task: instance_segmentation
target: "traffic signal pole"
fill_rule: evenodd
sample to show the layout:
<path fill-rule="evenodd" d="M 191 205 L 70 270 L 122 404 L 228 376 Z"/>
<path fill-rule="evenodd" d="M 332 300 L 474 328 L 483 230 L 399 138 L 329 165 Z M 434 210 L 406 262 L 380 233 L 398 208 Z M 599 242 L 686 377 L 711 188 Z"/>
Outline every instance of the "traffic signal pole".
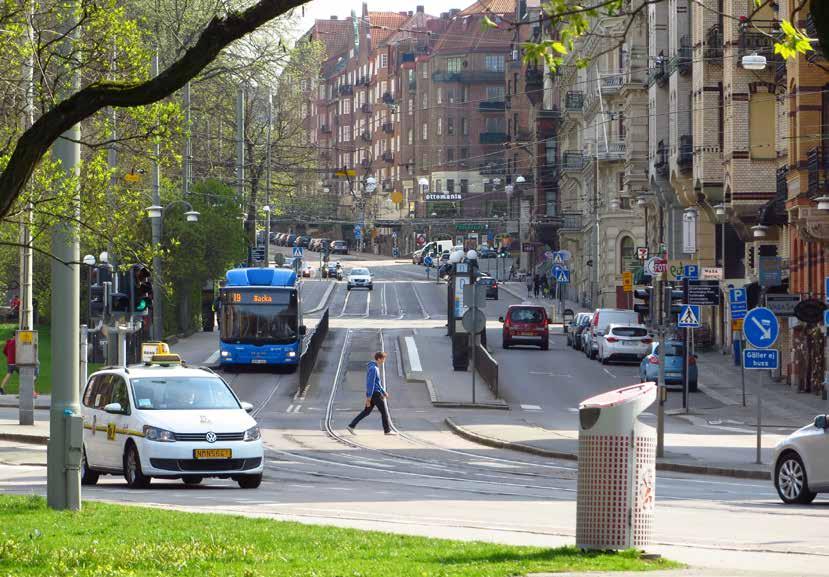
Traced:
<path fill-rule="evenodd" d="M 80 125 L 74 124 L 53 144 L 53 154 L 60 164 L 66 179 L 73 183 L 69 218 L 60 219 L 51 229 L 51 272 L 52 276 L 51 317 L 52 392 L 50 414 L 50 432 L 47 449 L 47 502 L 50 508 L 79 510 L 81 505 L 80 482 L 80 461 L 82 446 L 82 420 L 79 403 L 79 353 L 80 295 L 80 255 L 79 232 L 80 200 L 78 184 L 80 161 Z M 64 12 L 68 19 L 60 26 L 66 34 L 59 49 L 67 56 L 72 53 L 78 33 L 74 16 L 76 5 L 72 2 Z M 80 90 L 80 74 L 76 71 L 66 71 L 70 74 L 69 92 Z"/>
<path fill-rule="evenodd" d="M 162 268 L 160 252 L 161 248 L 163 212 L 159 218 L 151 218 L 151 231 L 153 251 L 153 263 L 152 286 L 153 291 L 152 302 L 152 339 L 160 342 L 163 338 L 163 305 L 160 282 L 162 273 Z M 152 205 L 161 207 L 160 192 L 160 167 L 159 163 L 160 151 L 160 141 L 156 137 L 154 147 L 152 198 Z M 159 71 L 159 57 L 157 48 L 152 58 L 152 77 L 158 76 Z"/>

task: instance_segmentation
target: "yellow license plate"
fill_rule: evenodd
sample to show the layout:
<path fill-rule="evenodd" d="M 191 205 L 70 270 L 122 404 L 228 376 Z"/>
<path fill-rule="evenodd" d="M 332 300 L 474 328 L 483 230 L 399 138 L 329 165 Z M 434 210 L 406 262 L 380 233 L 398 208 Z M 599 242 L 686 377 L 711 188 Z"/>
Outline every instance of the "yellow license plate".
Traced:
<path fill-rule="evenodd" d="M 232 449 L 194 449 L 193 454 L 195 459 L 230 459 L 232 456 Z"/>

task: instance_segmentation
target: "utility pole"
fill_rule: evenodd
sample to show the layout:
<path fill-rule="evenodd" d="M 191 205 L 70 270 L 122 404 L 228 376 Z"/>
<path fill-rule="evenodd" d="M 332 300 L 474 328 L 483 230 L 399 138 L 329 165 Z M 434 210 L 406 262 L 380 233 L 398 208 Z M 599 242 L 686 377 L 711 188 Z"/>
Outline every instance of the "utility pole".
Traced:
<path fill-rule="evenodd" d="M 116 144 L 117 134 L 117 109 L 113 106 L 110 110 L 110 127 L 109 136 L 111 141 L 107 148 L 107 160 L 108 166 L 111 172 L 110 184 L 107 190 L 107 204 L 110 210 L 115 211 L 115 204 L 113 201 L 114 194 L 118 181 L 118 177 L 116 173 L 116 168 L 118 164 L 118 152 Z M 114 360 L 117 355 L 117 342 L 111 338 L 107 338 L 106 355 L 106 360 L 107 364 L 114 364 Z M 112 242 L 110 241 L 107 248 L 107 254 L 114 271 L 117 270 L 117 259 Z M 117 46 L 113 46 L 111 69 L 114 80 L 116 67 Z M 117 278 L 117 275 L 113 275 L 113 279 Z"/>
<path fill-rule="evenodd" d="M 272 93 L 268 88 L 267 103 L 267 116 L 268 120 L 266 134 L 266 185 L 265 189 L 266 197 L 266 206 L 270 208 L 267 212 L 267 223 L 265 243 L 265 261 L 266 267 L 270 265 L 270 245 L 271 223 L 271 213 L 272 209 L 270 199 L 271 177 L 271 149 L 272 127 Z"/>
<path fill-rule="evenodd" d="M 244 89 L 240 87 L 237 93 L 236 112 L 236 142 L 237 180 L 237 192 L 239 201 L 244 208 L 245 205 L 245 154 L 244 139 L 245 131 L 244 127 L 245 119 L 245 94 Z M 250 236 L 246 240 L 249 247 L 248 266 L 252 266 L 252 255 L 250 251 Z M 255 215 L 248 214 L 246 225 L 249 226 L 251 222 L 255 222 Z M 247 231 L 249 235 L 251 231 Z"/>
<path fill-rule="evenodd" d="M 51 272 L 52 276 L 51 311 L 52 392 L 50 414 L 50 435 L 47 448 L 47 503 L 51 508 L 79 510 L 81 505 L 80 494 L 80 464 L 83 430 L 79 402 L 79 337 L 80 312 L 79 267 L 80 253 L 79 234 L 80 200 L 78 184 L 80 159 L 80 125 L 75 123 L 53 144 L 53 155 L 60 163 L 66 179 L 74 183 L 69 218 L 59 220 L 51 229 Z M 58 27 L 66 36 L 59 46 L 68 63 L 79 34 L 74 17 L 76 5 L 73 1 L 63 12 L 67 19 Z M 66 70 L 70 79 L 68 91 L 60 96 L 66 97 L 80 89 L 80 73 L 76 70 Z"/>
<path fill-rule="evenodd" d="M 183 196 L 185 201 L 189 202 L 191 178 L 192 147 L 191 142 L 191 103 L 190 82 L 187 82 L 183 89 L 183 94 L 185 118 L 185 135 L 184 158 L 182 179 L 183 183 Z M 190 326 L 191 320 L 190 321 L 191 292 L 189 283 L 185 284 L 181 300 L 181 306 L 179 310 L 179 325 L 186 328 Z"/>
<path fill-rule="evenodd" d="M 163 211 L 160 218 L 151 218 L 151 229 L 153 250 L 152 297 L 152 339 L 160 342 L 163 338 L 163 304 L 161 286 L 162 267 L 160 254 L 162 235 L 162 227 Z M 154 147 L 152 195 L 152 206 L 161 206 L 160 193 L 160 167 L 159 163 L 160 153 L 160 141 L 156 136 Z M 159 57 L 157 46 L 152 59 L 152 77 L 158 76 L 159 70 Z"/>

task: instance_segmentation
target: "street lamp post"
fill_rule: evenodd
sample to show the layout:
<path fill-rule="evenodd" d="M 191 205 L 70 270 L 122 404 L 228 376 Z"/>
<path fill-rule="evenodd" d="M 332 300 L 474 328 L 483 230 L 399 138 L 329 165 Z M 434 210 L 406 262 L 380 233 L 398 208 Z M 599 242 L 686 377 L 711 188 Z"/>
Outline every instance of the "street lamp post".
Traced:
<path fill-rule="evenodd" d="M 375 177 L 369 176 L 363 181 L 363 192 L 361 195 L 359 206 L 360 210 L 361 230 L 359 245 L 359 252 L 363 252 L 364 248 L 365 230 L 365 216 L 366 212 L 365 210 L 369 195 L 373 194 L 377 186 L 377 181 Z"/>
<path fill-rule="evenodd" d="M 270 266 L 270 245 L 271 223 L 271 208 L 268 204 L 263 207 L 263 210 L 266 214 L 266 223 L 265 246 L 265 259 L 266 267 Z"/>
<path fill-rule="evenodd" d="M 187 222 L 197 222 L 200 215 L 189 202 L 181 200 L 174 201 L 164 206 L 157 203 L 157 197 L 154 193 L 154 199 L 156 203 L 146 208 L 147 214 L 152 224 L 152 243 L 155 252 L 153 258 L 152 291 L 152 337 L 156 342 L 163 339 L 163 318 L 160 279 L 161 262 L 160 251 L 162 232 L 163 217 L 169 208 L 177 204 L 183 204 L 189 209 L 184 214 Z"/>

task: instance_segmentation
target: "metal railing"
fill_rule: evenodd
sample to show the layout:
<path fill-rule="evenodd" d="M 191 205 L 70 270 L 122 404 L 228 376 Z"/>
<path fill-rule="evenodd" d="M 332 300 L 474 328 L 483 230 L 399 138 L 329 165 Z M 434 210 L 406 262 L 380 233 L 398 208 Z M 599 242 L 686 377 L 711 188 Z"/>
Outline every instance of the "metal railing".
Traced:
<path fill-rule="evenodd" d="M 584 156 L 582 152 L 578 151 L 565 151 L 562 155 L 562 159 L 561 168 L 562 172 L 577 171 L 582 171 L 584 164 Z"/>
<path fill-rule="evenodd" d="M 303 341 L 303 348 L 300 359 L 299 368 L 299 387 L 300 391 L 304 391 L 314 368 L 318 354 L 327 335 L 329 330 L 329 312 L 326 308 L 326 311 L 315 328 L 313 333 Z"/>
<path fill-rule="evenodd" d="M 606 145 L 602 144 L 598 153 L 599 160 L 610 161 L 624 160 L 626 149 L 626 145 L 624 141 L 609 141 Z"/>
<path fill-rule="evenodd" d="M 497 362 L 489 353 L 483 345 L 479 344 L 475 347 L 475 362 L 476 370 L 489 387 L 496 398 L 499 398 L 499 367 Z"/>
<path fill-rule="evenodd" d="M 708 31 L 706 37 L 705 57 L 710 61 L 717 60 L 721 60 L 723 57 L 723 36 L 718 25 L 713 25 Z"/>

